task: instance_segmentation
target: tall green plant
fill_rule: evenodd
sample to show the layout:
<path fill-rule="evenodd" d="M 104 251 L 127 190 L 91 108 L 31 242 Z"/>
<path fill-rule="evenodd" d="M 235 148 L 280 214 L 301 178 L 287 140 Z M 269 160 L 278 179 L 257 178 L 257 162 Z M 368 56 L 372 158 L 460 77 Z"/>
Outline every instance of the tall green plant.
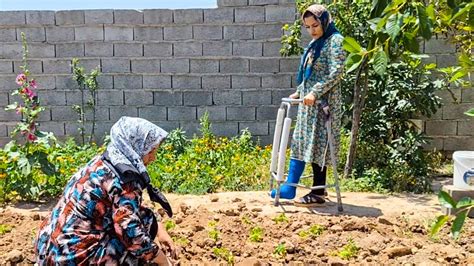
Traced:
<path fill-rule="evenodd" d="M 96 117 L 97 93 L 99 89 L 99 85 L 97 79 L 100 74 L 100 70 L 98 66 L 88 74 L 85 73 L 85 69 L 79 66 L 79 59 L 73 57 L 72 61 L 73 75 L 73 79 L 76 81 L 81 92 L 81 105 L 75 105 L 71 108 L 77 113 L 79 117 L 78 122 L 80 123 L 79 132 L 81 136 L 82 140 L 82 144 L 85 144 L 86 134 L 86 123 L 89 122 L 86 116 L 86 111 L 88 110 L 92 111 L 91 128 L 88 141 L 90 144 L 94 138 L 95 133 Z M 87 100 L 84 98 L 87 97 Z"/>
<path fill-rule="evenodd" d="M 465 197 L 456 202 L 448 193 L 444 191 L 440 191 L 438 195 L 438 199 L 443 207 L 453 209 L 457 209 L 454 220 L 451 227 L 451 234 L 452 238 L 457 240 L 460 236 L 466 218 L 470 211 L 470 210 L 474 208 L 474 201 L 469 197 Z M 437 234 L 440 230 L 451 218 L 447 215 L 441 215 L 437 217 L 436 222 L 432 226 L 430 233 L 432 237 Z"/>

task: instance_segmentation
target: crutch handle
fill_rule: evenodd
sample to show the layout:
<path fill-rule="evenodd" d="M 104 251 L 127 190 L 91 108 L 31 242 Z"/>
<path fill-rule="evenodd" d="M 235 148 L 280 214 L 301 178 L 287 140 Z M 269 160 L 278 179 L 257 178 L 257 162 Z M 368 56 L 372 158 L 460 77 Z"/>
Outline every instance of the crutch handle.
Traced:
<path fill-rule="evenodd" d="M 282 97 L 282 102 L 291 103 L 289 104 L 296 105 L 302 103 L 303 103 L 303 99 L 295 99 L 287 97 L 283 98 Z"/>

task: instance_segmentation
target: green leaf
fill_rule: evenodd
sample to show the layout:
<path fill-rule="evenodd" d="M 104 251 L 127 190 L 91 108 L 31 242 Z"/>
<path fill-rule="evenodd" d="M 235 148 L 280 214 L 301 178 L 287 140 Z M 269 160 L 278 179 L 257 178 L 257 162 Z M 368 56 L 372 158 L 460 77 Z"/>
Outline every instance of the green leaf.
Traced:
<path fill-rule="evenodd" d="M 418 17 L 419 28 L 420 34 L 423 38 L 427 40 L 431 38 L 432 34 L 432 25 L 431 21 L 428 16 L 424 7 L 420 4 L 421 5 L 417 5 Z"/>
<path fill-rule="evenodd" d="M 454 16 L 452 16 L 451 20 L 450 18 L 449 24 L 453 24 L 452 23 L 454 20 L 468 11 L 470 11 L 471 8 L 474 4 L 474 3 L 470 3 L 468 4 L 457 12 Z"/>
<path fill-rule="evenodd" d="M 351 53 L 358 53 L 362 51 L 363 50 L 362 48 L 354 38 L 350 37 L 345 37 L 343 41 L 343 48 L 347 51 Z"/>
<path fill-rule="evenodd" d="M 375 71 L 379 76 L 383 76 L 385 74 L 388 62 L 388 59 L 384 51 L 383 50 L 379 50 L 374 56 L 374 60 L 373 65 Z"/>
<path fill-rule="evenodd" d="M 400 26 L 400 20 L 398 16 L 398 14 L 392 14 L 388 19 L 386 25 L 385 24 L 385 29 L 387 33 L 391 37 L 391 41 L 393 42 L 397 36 L 400 31 L 401 27 Z"/>
<path fill-rule="evenodd" d="M 14 110 L 18 107 L 18 103 L 16 102 L 12 104 L 6 106 L 5 109 L 7 111 Z"/>
<path fill-rule="evenodd" d="M 456 207 L 457 209 L 469 206 L 474 206 L 474 201 L 469 197 L 464 197 L 462 198 L 457 202 Z"/>
<path fill-rule="evenodd" d="M 458 213 L 455 219 L 451 228 L 451 232 L 454 239 L 458 239 L 463 225 L 467 215 L 469 209 L 467 209 Z"/>
<path fill-rule="evenodd" d="M 345 64 L 346 64 L 347 69 L 346 73 L 349 73 L 357 69 L 362 62 L 363 57 L 359 54 L 353 53 L 354 54 L 350 54 L 347 59 Z"/>
<path fill-rule="evenodd" d="M 438 198 L 441 205 L 447 208 L 454 208 L 456 205 L 455 201 L 452 198 L 448 193 L 444 191 L 440 191 L 438 195 Z"/>
<path fill-rule="evenodd" d="M 21 171 L 22 175 L 27 176 L 31 173 L 31 165 L 29 161 L 26 157 L 21 157 L 18 161 L 18 165 Z"/>
<path fill-rule="evenodd" d="M 454 74 L 450 79 L 450 80 L 448 81 L 453 82 L 457 81 L 466 75 L 468 74 L 465 71 L 461 70 L 457 70 Z"/>
<path fill-rule="evenodd" d="M 430 232 L 430 236 L 432 237 L 438 233 L 443 225 L 449 220 L 449 216 L 447 215 L 442 215 L 438 216 L 436 221 L 432 226 Z"/>
<path fill-rule="evenodd" d="M 429 4 L 426 8 L 426 12 L 430 19 L 434 21 L 436 18 L 435 13 L 435 9 L 433 4 Z"/>
<path fill-rule="evenodd" d="M 447 0 L 447 5 L 448 3 L 449 8 L 454 9 L 457 7 L 456 2 L 455 4 L 455 0 Z"/>
<path fill-rule="evenodd" d="M 379 17 L 387 6 L 388 4 L 388 0 L 374 0 L 372 3 L 372 8 L 370 16 L 372 18 Z"/>
<path fill-rule="evenodd" d="M 474 118 L 474 108 L 471 109 L 464 113 L 465 114 L 469 116 L 473 116 Z"/>

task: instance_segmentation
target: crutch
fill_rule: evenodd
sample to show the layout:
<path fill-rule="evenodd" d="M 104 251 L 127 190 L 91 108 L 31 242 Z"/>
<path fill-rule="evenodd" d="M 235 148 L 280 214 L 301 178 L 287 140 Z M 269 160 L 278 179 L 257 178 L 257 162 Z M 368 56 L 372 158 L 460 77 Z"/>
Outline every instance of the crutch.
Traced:
<path fill-rule="evenodd" d="M 289 138 L 290 128 L 292 120 L 289 116 L 291 105 L 301 104 L 304 100 L 300 99 L 282 98 L 282 102 L 278 111 L 275 128 L 272 151 L 272 156 L 270 168 L 270 192 L 274 187 L 274 181 L 276 181 L 276 193 L 274 203 L 275 207 L 279 205 L 280 192 L 281 184 L 285 182 L 287 174 L 284 174 L 286 162 L 286 152 Z M 331 132 L 331 117 L 328 115 L 325 123 L 327 127 L 329 147 L 331 154 L 331 162 L 333 166 L 333 170 L 335 182 L 333 185 L 324 185 L 311 187 L 293 183 L 287 183 L 284 185 L 288 185 L 312 190 L 332 187 L 336 188 L 338 211 L 342 212 L 343 210 L 338 178 L 336 160 L 334 152 L 334 138 Z M 312 177 L 311 175 L 302 177 L 303 178 Z"/>

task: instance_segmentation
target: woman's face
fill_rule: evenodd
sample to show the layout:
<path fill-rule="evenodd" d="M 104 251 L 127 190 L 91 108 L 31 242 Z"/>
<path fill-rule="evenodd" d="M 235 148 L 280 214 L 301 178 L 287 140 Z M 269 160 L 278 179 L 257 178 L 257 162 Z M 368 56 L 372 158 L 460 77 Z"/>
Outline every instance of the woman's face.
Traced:
<path fill-rule="evenodd" d="M 147 165 L 151 163 L 155 160 L 156 160 L 156 153 L 160 145 L 157 145 L 147 154 L 143 157 L 143 161 L 144 165 Z"/>
<path fill-rule="evenodd" d="M 323 36 L 323 29 L 321 24 L 320 21 L 315 19 L 314 16 L 310 16 L 305 18 L 304 19 L 304 26 L 307 30 L 311 37 L 315 40 L 316 40 Z"/>

